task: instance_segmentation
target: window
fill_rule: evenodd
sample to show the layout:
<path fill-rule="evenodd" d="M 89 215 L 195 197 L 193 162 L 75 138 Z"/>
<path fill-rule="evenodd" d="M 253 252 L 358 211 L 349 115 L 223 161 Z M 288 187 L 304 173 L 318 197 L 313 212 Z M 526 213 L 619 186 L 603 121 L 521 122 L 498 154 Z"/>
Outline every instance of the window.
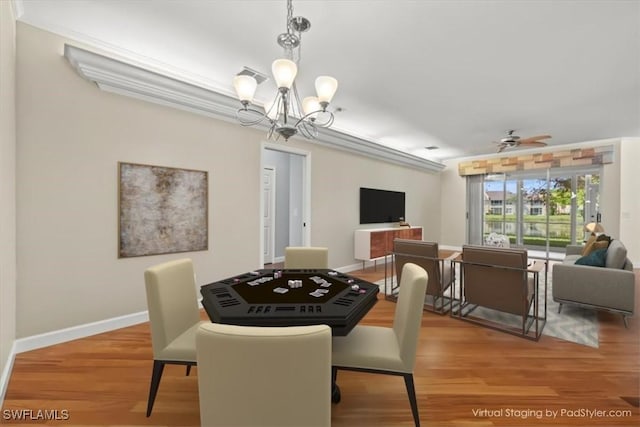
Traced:
<path fill-rule="evenodd" d="M 599 213 L 600 170 L 598 167 L 584 170 L 567 168 L 536 172 L 529 171 L 520 173 L 488 175 L 482 179 L 481 187 L 484 194 L 484 206 L 481 223 L 482 231 L 468 229 L 468 235 L 485 237 L 493 232 L 507 235 L 513 244 L 536 250 L 545 250 L 548 246 L 551 251 L 564 251 L 564 246 L 585 240 L 584 225 L 597 220 Z M 476 210 L 469 205 L 469 212 Z M 467 191 L 478 191 L 471 189 Z"/>

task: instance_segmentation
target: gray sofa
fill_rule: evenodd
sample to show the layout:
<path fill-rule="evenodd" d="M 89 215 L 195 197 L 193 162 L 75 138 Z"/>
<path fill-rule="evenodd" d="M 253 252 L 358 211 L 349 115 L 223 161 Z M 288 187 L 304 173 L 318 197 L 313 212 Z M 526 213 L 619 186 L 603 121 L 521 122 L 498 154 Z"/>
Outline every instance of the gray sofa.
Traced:
<path fill-rule="evenodd" d="M 553 299 L 560 304 L 559 312 L 562 308 L 562 304 L 572 304 L 597 309 L 605 310 L 622 314 L 625 326 L 627 328 L 627 316 L 633 315 L 635 310 L 635 277 L 632 263 L 627 257 L 626 247 L 618 240 L 612 240 L 607 250 L 605 267 L 598 267 L 574 264 L 580 256 L 584 246 L 573 245 L 567 246 L 565 258 L 562 263 L 555 264 L 552 271 Z"/>

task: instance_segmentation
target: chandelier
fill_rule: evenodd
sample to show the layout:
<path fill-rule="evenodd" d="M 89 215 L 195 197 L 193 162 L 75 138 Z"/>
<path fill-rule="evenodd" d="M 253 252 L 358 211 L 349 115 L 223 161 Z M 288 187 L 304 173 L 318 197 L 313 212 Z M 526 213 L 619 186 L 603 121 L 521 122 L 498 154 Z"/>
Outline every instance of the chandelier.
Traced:
<path fill-rule="evenodd" d="M 233 80 L 233 84 L 238 97 L 242 105 L 236 112 L 236 118 L 244 126 L 253 126 L 264 122 L 269 125 L 268 139 L 277 139 L 282 136 L 285 140 L 299 133 L 307 139 L 313 139 L 317 136 L 318 128 L 330 127 L 334 120 L 334 115 L 327 108 L 337 89 L 338 82 L 335 78 L 328 76 L 318 76 L 315 81 L 316 96 L 305 97 L 301 102 L 295 82 L 301 51 L 301 35 L 310 29 L 310 21 L 303 17 L 293 17 L 292 0 L 287 0 L 287 19 L 286 32 L 281 34 L 277 38 L 277 42 L 284 50 L 285 58 L 277 59 L 272 63 L 272 71 L 278 90 L 273 100 L 265 103 L 262 111 L 252 102 L 258 83 L 253 76 L 241 74 L 236 75 Z"/>

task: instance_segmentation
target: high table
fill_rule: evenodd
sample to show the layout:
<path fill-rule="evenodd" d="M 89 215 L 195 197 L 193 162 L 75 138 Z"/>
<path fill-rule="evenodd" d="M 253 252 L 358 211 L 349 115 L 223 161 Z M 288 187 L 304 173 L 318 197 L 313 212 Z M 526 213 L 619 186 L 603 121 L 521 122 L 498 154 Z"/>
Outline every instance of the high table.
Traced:
<path fill-rule="evenodd" d="M 378 285 L 333 270 L 323 269 L 268 270 L 264 269 L 242 274 L 202 286 L 200 291 L 203 298 L 202 303 L 212 322 L 248 326 L 298 326 L 318 324 L 325 324 L 331 327 L 333 336 L 346 336 L 375 304 L 379 290 Z M 332 401 L 337 403 L 340 399 L 339 387 L 333 382 Z"/>
<path fill-rule="evenodd" d="M 326 324 L 331 327 L 333 335 L 343 336 L 348 334 L 351 330 L 377 302 L 378 285 L 336 271 L 325 269 L 269 270 L 264 269 L 246 273 L 202 286 L 201 291 L 203 305 L 212 322 L 249 326 L 295 326 L 319 324 Z"/>

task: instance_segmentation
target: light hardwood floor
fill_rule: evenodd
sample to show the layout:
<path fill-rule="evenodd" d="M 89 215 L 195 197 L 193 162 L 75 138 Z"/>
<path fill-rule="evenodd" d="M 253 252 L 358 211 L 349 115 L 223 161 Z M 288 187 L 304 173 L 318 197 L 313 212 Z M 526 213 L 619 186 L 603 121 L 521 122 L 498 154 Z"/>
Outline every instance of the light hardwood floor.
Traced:
<path fill-rule="evenodd" d="M 630 319 L 629 329 L 625 329 L 620 316 L 600 312 L 600 347 L 591 348 L 543 336 L 538 343 L 444 316 L 425 311 L 415 371 L 415 382 L 422 426 L 527 426 L 550 425 L 593 426 L 625 426 L 640 425 L 638 404 L 640 381 L 640 323 L 637 316 Z M 152 361 L 149 325 L 146 323 L 17 355 L 5 400 L 0 423 L 25 424 L 7 420 L 7 410 L 67 410 L 69 420 L 48 423 L 55 425 L 199 426 L 199 407 L 197 387 L 197 368 L 186 378 L 183 366 L 166 366 L 151 418 L 145 416 Z M 342 391 L 342 402 L 332 405 L 332 426 L 412 426 L 413 422 L 403 380 L 399 377 L 341 371 L 337 379 Z M 381 298 L 362 323 L 390 326 L 396 305 Z M 384 269 L 378 266 L 377 271 L 367 269 L 351 273 L 372 282 L 382 278 Z M 640 270 L 636 270 L 636 286 L 640 281 Z M 244 409 L 239 395 L 238 410 Z M 33 420 L 31 424 L 44 425 Z"/>

